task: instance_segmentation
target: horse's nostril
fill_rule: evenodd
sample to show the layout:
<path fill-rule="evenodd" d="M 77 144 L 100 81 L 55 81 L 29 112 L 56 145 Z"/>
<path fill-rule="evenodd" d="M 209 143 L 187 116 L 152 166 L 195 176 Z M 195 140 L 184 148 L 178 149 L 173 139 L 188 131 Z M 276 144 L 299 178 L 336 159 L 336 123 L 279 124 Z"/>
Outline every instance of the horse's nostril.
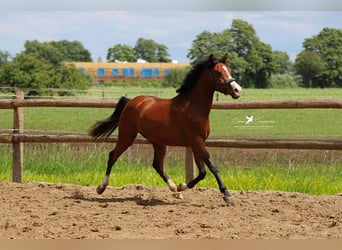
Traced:
<path fill-rule="evenodd" d="M 235 93 L 239 93 L 239 89 L 237 88 L 235 88 L 234 91 Z"/>

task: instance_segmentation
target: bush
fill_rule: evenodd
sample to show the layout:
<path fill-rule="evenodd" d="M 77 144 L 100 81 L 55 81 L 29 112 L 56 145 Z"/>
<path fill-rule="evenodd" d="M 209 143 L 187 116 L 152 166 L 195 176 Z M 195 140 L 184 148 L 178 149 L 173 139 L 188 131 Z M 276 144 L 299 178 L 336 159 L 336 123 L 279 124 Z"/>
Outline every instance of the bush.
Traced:
<path fill-rule="evenodd" d="M 169 72 L 162 82 L 162 86 L 165 87 L 169 87 L 178 88 L 182 83 L 187 73 L 189 72 L 190 68 L 188 67 L 183 67 L 179 68 L 173 68 L 169 70 Z"/>
<path fill-rule="evenodd" d="M 93 81 L 92 77 L 88 74 L 80 71 L 73 65 L 66 65 L 62 64 L 58 65 L 54 65 L 43 59 L 39 59 L 33 55 L 20 53 L 12 60 L 14 61 L 7 62 L 0 67 L 0 86 L 7 87 L 12 87 L 24 89 L 29 89 L 29 95 L 39 95 L 44 94 L 40 89 L 54 88 L 73 89 L 87 89 L 92 85 Z M 64 96 L 68 92 L 59 92 Z"/>
<path fill-rule="evenodd" d="M 293 75 L 289 74 L 275 74 L 271 76 L 271 80 L 270 87 L 273 88 L 298 88 L 299 86 L 298 78 L 297 80 Z"/>

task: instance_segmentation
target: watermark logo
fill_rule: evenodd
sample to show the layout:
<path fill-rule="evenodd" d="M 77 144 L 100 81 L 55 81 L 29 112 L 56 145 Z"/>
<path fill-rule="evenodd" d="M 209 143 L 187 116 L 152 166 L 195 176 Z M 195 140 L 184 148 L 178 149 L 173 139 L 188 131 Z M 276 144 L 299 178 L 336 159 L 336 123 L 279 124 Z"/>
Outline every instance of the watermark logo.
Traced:
<path fill-rule="evenodd" d="M 244 119 L 242 118 L 233 118 L 232 120 L 232 124 L 234 128 L 245 129 L 269 129 L 274 127 L 275 123 L 275 121 L 262 118 L 263 117 L 256 117 L 253 115 L 246 115 Z"/>
<path fill-rule="evenodd" d="M 247 120 L 245 124 L 248 125 L 253 123 L 254 119 L 254 117 L 250 115 L 251 116 L 246 116 L 246 120 Z"/>

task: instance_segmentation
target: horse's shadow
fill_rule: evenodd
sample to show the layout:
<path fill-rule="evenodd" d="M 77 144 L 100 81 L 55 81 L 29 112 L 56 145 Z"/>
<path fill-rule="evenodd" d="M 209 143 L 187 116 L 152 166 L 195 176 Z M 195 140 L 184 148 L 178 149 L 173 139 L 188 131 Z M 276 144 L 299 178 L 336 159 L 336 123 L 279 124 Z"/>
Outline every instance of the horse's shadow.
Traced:
<path fill-rule="evenodd" d="M 131 197 L 124 197 L 126 198 L 118 197 L 105 198 L 103 197 L 86 197 L 82 195 L 75 195 L 77 194 L 69 196 L 63 197 L 66 199 L 73 200 L 76 202 L 84 201 L 87 202 L 93 202 L 101 204 L 104 206 L 107 206 L 104 204 L 113 203 L 134 202 L 138 205 L 141 206 L 153 206 L 172 205 L 176 203 L 174 202 L 170 202 L 154 198 L 148 199 L 143 199 L 143 198 L 139 196 Z"/>

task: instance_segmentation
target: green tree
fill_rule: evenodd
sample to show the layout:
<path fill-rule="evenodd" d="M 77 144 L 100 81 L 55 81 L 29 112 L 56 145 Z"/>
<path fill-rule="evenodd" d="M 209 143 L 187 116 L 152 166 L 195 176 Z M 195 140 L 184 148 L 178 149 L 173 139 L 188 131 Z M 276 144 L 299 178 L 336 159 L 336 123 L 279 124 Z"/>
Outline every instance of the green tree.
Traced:
<path fill-rule="evenodd" d="M 234 48 L 232 36 L 230 29 L 227 29 L 221 32 L 212 33 L 208 31 L 204 31 L 195 37 L 197 38 L 192 42 L 192 46 L 188 52 L 187 57 L 194 63 L 207 57 L 207 55 L 213 54 L 218 56 L 228 52 L 228 63 L 231 68 L 233 72 L 234 77 L 239 81 L 243 81 L 243 78 L 245 70 L 248 66 L 248 62 L 243 58 L 238 55 Z M 246 86 L 245 84 L 242 85 Z"/>
<path fill-rule="evenodd" d="M 108 49 L 107 57 L 107 61 L 110 62 L 120 61 L 135 62 L 136 60 L 134 50 L 131 46 L 127 45 L 118 44 Z"/>
<path fill-rule="evenodd" d="M 296 59 L 294 65 L 295 70 L 298 75 L 301 75 L 304 88 L 305 87 L 316 87 L 318 86 L 318 82 L 317 80 L 321 75 L 324 69 L 324 62 L 322 61 L 320 56 L 315 52 L 308 50 L 304 50 L 298 54 Z M 315 80 L 316 79 L 315 83 L 313 80 Z"/>
<path fill-rule="evenodd" d="M 23 53 L 19 53 L 11 62 L 9 62 L 3 65 L 0 72 L 1 85 L 6 86 L 22 88 L 46 88 L 51 86 L 52 82 L 51 75 L 52 77 L 53 67 L 46 60 L 37 58 L 33 55 L 27 55 Z"/>
<path fill-rule="evenodd" d="M 232 41 L 234 45 L 234 49 L 237 54 L 241 57 L 245 57 L 252 52 L 251 51 L 251 50 L 256 43 L 257 43 L 259 39 L 257 38 L 256 33 L 252 25 L 242 20 L 238 19 L 234 19 L 231 26 Z"/>
<path fill-rule="evenodd" d="M 229 30 L 226 30 L 220 33 L 212 33 L 208 31 L 204 31 L 195 37 L 197 38 L 192 42 L 192 46 L 188 52 L 187 57 L 194 63 L 202 59 L 208 55 L 213 54 L 218 56 L 227 51 L 232 51 L 231 35 Z"/>
<path fill-rule="evenodd" d="M 39 58 L 32 54 L 20 53 L 15 56 L 12 61 L 5 63 L 0 69 L 0 86 L 15 87 L 25 89 L 29 89 L 29 94 L 38 94 L 38 89 L 48 88 L 85 89 L 89 87 L 93 80 L 87 74 L 80 71 L 74 66 L 61 64 L 56 66 L 46 59 Z"/>
<path fill-rule="evenodd" d="M 293 66 L 289 56 L 288 53 L 281 51 L 273 51 L 274 65 L 274 74 L 291 74 L 293 71 Z"/>
<path fill-rule="evenodd" d="M 7 51 L 0 51 L 0 66 L 4 64 L 10 60 L 11 56 L 9 52 Z"/>
<path fill-rule="evenodd" d="M 42 43 L 36 40 L 32 40 L 34 41 L 26 41 L 24 45 L 25 49 L 23 54 L 29 55 L 33 55 L 35 58 L 48 61 L 49 62 L 54 65 L 58 65 L 62 63 L 63 59 L 62 57 L 63 57 L 62 53 L 50 43 L 46 42 Z"/>
<path fill-rule="evenodd" d="M 25 49 L 24 53 L 33 55 L 37 58 L 46 60 L 54 65 L 59 65 L 65 62 L 78 61 L 91 62 L 91 56 L 89 51 L 85 49 L 81 43 L 77 41 L 71 41 L 64 40 L 60 41 L 44 42 L 40 42 L 36 40 L 31 41 L 26 41 L 24 45 Z"/>
<path fill-rule="evenodd" d="M 327 28 L 323 28 L 319 34 L 305 40 L 303 43 L 304 50 L 309 51 L 316 53 L 324 64 L 322 71 L 319 75 L 318 81 L 320 86 L 325 86 L 342 87 L 342 29 Z"/>
<path fill-rule="evenodd" d="M 56 48 L 61 52 L 62 56 L 64 62 L 90 62 L 92 61 L 91 54 L 88 50 L 84 48 L 83 44 L 79 41 L 74 41 L 63 40 L 59 41 L 53 41 L 49 43 Z"/>
<path fill-rule="evenodd" d="M 72 61 L 91 61 L 90 55 L 89 51 L 85 49 L 81 43 L 77 41 L 67 41 L 67 40 L 47 42 L 42 43 L 36 40 L 31 41 L 26 41 L 24 46 L 25 50 L 14 57 L 12 61 L 6 61 L 0 68 L 0 86 L 5 86 L 16 87 L 26 89 L 31 89 L 30 94 L 38 94 L 38 89 L 49 88 L 64 88 L 69 89 L 71 88 L 84 89 L 89 87 L 93 80 L 87 73 L 79 71 L 74 65 L 66 65 L 65 62 Z"/>
<path fill-rule="evenodd" d="M 237 55 L 242 58 L 247 62 L 246 68 L 241 70 L 240 77 L 243 82 L 244 86 L 249 87 L 264 88 L 269 87 L 269 79 L 274 69 L 272 49 L 270 45 L 262 42 L 257 36 L 255 31 L 252 25 L 242 20 L 238 19 L 234 19 L 231 27 L 232 41 L 234 45 L 234 50 Z"/>
<path fill-rule="evenodd" d="M 188 58 L 194 62 L 202 58 L 208 54 L 212 54 L 221 55 L 228 52 L 229 59 L 228 59 L 230 67 L 232 68 L 234 77 L 245 87 L 251 87 L 264 88 L 268 87 L 270 83 L 269 79 L 275 67 L 273 60 L 273 55 L 271 46 L 263 42 L 258 38 L 252 25 L 242 20 L 234 19 L 230 28 L 218 33 L 212 33 L 208 31 L 205 31 L 199 34 L 193 42 L 188 54 L 187 53 Z"/>
<path fill-rule="evenodd" d="M 168 49 L 166 45 L 159 44 L 154 41 L 155 40 L 149 39 L 139 38 L 136 43 L 134 48 L 135 54 L 136 59 L 142 59 L 147 61 L 148 62 L 170 62 L 171 60 L 169 57 Z"/>
<path fill-rule="evenodd" d="M 158 62 L 171 62 L 170 56 L 168 52 L 168 48 L 167 46 L 162 44 L 158 44 L 156 54 Z"/>

